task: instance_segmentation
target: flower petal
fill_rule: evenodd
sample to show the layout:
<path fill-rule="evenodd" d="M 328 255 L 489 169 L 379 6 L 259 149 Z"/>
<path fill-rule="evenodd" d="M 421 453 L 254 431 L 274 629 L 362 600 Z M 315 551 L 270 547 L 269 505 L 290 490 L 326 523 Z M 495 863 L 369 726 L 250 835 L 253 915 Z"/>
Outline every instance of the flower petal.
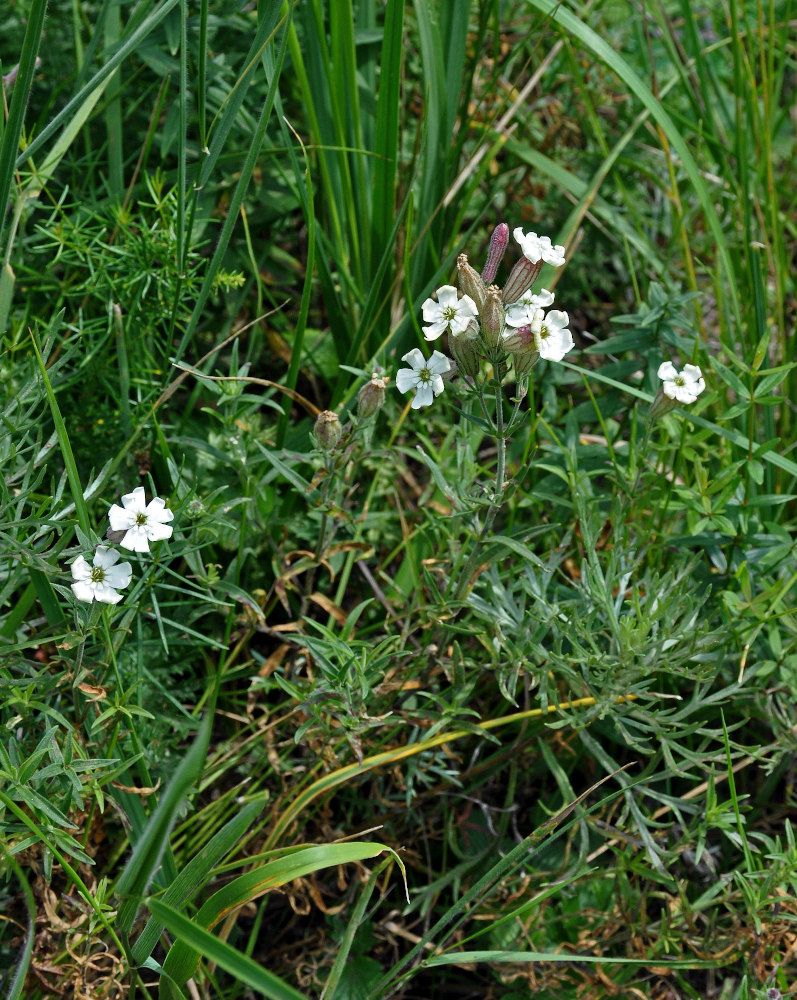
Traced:
<path fill-rule="evenodd" d="M 444 285 L 439 288 L 436 293 L 438 302 L 443 309 L 448 308 L 456 308 L 458 305 L 458 296 L 457 287 L 450 285 Z"/>
<path fill-rule="evenodd" d="M 71 588 L 76 598 L 80 601 L 86 603 L 92 603 L 94 599 L 94 585 L 88 582 L 82 580 L 71 584 Z"/>
<path fill-rule="evenodd" d="M 119 543 L 122 547 L 131 551 L 142 552 L 148 552 L 149 548 L 147 536 L 144 526 L 137 525 L 130 528 Z"/>
<path fill-rule="evenodd" d="M 677 370 L 671 361 L 665 361 L 659 367 L 657 375 L 658 374 L 659 379 L 666 380 L 671 380 L 677 377 L 678 373 Z"/>
<path fill-rule="evenodd" d="M 125 531 L 135 523 L 135 512 L 132 510 L 126 510 L 115 503 L 109 508 L 108 515 L 112 531 Z"/>
<path fill-rule="evenodd" d="M 426 360 L 422 352 L 418 348 L 414 348 L 402 357 L 402 360 L 406 362 L 417 372 L 418 372 L 424 368 L 426 364 Z"/>
<path fill-rule="evenodd" d="M 395 381 L 396 387 L 401 393 L 405 393 L 414 388 L 418 383 L 418 376 L 416 371 L 409 368 L 397 370 Z"/>
<path fill-rule="evenodd" d="M 568 327 L 569 323 L 569 317 L 567 312 L 559 310 L 552 310 L 545 315 L 545 321 L 550 329 L 562 330 Z"/>
<path fill-rule="evenodd" d="M 104 582 L 99 582 L 95 584 L 95 597 L 97 601 L 109 604 L 118 604 L 122 599 L 122 595 L 118 593 L 110 586 Z"/>
<path fill-rule="evenodd" d="M 70 567 L 73 579 L 80 582 L 90 580 L 91 576 L 91 567 L 82 555 L 79 555 L 73 562 Z M 79 598 L 82 600 L 85 598 Z"/>
<path fill-rule="evenodd" d="M 431 385 L 422 383 L 418 385 L 417 391 L 412 401 L 411 408 L 416 409 L 431 405 L 434 399 L 434 394 Z"/>
<path fill-rule="evenodd" d="M 126 510 L 131 511 L 136 513 L 144 511 L 145 503 L 145 492 L 143 487 L 139 486 L 134 489 L 131 493 L 121 496 L 122 504 Z"/>
<path fill-rule="evenodd" d="M 430 357 L 426 366 L 433 375 L 440 375 L 451 370 L 451 364 L 449 359 L 440 352 L 435 350 Z"/>
<path fill-rule="evenodd" d="M 145 509 L 146 514 L 149 522 L 155 521 L 161 523 L 168 522 L 174 519 L 174 512 L 165 506 L 165 501 L 158 497 L 154 497 L 150 502 Z"/>
<path fill-rule="evenodd" d="M 117 590 L 126 588 L 130 583 L 132 576 L 132 569 L 131 564 L 127 562 L 123 562 L 113 566 L 106 570 L 105 581 L 109 586 Z"/>
<path fill-rule="evenodd" d="M 93 562 L 94 566 L 107 570 L 118 562 L 119 556 L 117 551 L 107 546 L 99 545 L 96 550 L 94 555 Z"/>
<path fill-rule="evenodd" d="M 173 533 L 173 528 L 169 525 L 163 524 L 156 521 L 152 521 L 143 526 L 147 537 L 149 541 L 158 541 L 167 539 L 171 537 Z"/>
<path fill-rule="evenodd" d="M 447 321 L 441 320 L 440 322 L 436 322 L 428 326 L 423 326 L 422 328 L 424 332 L 425 338 L 428 341 L 434 340 L 438 338 L 447 330 L 449 325 Z"/>
<path fill-rule="evenodd" d="M 425 321 L 430 322 L 434 322 L 441 319 L 443 312 L 443 308 L 431 298 L 427 298 L 422 304 L 422 314 Z"/>

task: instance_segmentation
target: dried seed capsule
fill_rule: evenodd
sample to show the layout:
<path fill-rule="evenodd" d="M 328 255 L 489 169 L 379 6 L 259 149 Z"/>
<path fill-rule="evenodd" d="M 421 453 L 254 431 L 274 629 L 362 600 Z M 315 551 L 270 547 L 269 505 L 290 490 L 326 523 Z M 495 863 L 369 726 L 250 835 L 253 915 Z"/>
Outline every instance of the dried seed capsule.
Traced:
<path fill-rule="evenodd" d="M 468 261 L 467 255 L 461 253 L 457 259 L 457 267 L 459 275 L 459 284 L 462 291 L 474 301 L 480 313 L 484 305 L 486 294 L 486 286 L 480 275 L 475 271 Z"/>
<path fill-rule="evenodd" d="M 342 428 L 338 415 L 331 411 L 322 411 L 317 417 L 314 428 L 314 434 L 316 442 L 320 450 L 327 452 L 333 451 L 342 438 Z"/>

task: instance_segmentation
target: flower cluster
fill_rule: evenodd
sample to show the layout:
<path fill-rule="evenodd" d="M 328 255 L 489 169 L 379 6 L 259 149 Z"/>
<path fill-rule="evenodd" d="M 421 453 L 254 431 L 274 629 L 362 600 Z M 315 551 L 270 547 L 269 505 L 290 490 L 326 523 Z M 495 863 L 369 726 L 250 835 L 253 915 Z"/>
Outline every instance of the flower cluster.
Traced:
<path fill-rule="evenodd" d="M 422 304 L 423 332 L 428 342 L 448 333 L 448 345 L 460 375 L 473 379 L 479 374 L 483 358 L 504 371 L 511 360 L 523 394 L 526 377 L 539 358 L 559 363 L 574 346 L 567 313 L 560 310 L 547 311 L 554 301 L 553 293 L 543 288 L 537 295 L 530 292 L 544 262 L 558 267 L 565 263 L 565 247 L 552 244 L 549 237 L 524 232 L 519 226 L 513 233 L 523 255 L 514 266 L 503 289 L 492 283 L 508 245 L 509 227 L 503 222 L 493 231 L 486 264 L 480 275 L 474 270 L 464 253 L 459 256 L 457 266 L 461 295 L 453 285 L 443 285 Z M 396 384 L 400 392 L 416 391 L 411 406 L 416 409 L 430 405 L 444 389 L 443 377 L 452 370 L 450 360 L 436 349 L 427 361 L 416 347 L 402 358 L 411 366 L 397 371 Z"/>
<path fill-rule="evenodd" d="M 156 496 L 145 506 L 145 492 L 143 487 L 137 487 L 133 492 L 122 496 L 122 506 L 113 503 L 108 513 L 110 523 L 109 538 L 119 543 L 123 548 L 137 552 L 149 552 L 149 543 L 170 538 L 174 529 L 168 524 L 173 518 L 173 512 L 166 508 L 164 501 Z M 129 562 L 118 563 L 119 553 L 105 545 L 98 545 L 91 564 L 80 554 L 71 565 L 71 573 L 75 582 L 71 585 L 74 595 L 79 601 L 90 603 L 94 601 L 116 605 L 123 597 L 118 591 L 128 586 L 132 577 L 132 568 Z"/>

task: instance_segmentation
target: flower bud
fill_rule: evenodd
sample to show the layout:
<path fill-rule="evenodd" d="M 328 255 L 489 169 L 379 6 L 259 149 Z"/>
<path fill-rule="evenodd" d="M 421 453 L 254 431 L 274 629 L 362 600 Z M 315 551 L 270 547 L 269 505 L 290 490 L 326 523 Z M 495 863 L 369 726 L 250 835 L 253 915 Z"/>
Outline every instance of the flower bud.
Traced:
<path fill-rule="evenodd" d="M 486 294 L 485 284 L 481 277 L 468 262 L 466 254 L 460 254 L 457 259 L 457 267 L 459 275 L 459 283 L 461 290 L 473 300 L 480 313 L 483 308 Z"/>
<path fill-rule="evenodd" d="M 384 377 L 380 377 L 375 373 L 369 382 L 361 388 L 358 397 L 358 413 L 361 418 L 367 419 L 374 415 L 385 403 L 385 392 L 389 379 Z"/>
<path fill-rule="evenodd" d="M 327 452 L 333 451 L 342 437 L 342 429 L 338 415 L 331 411 L 323 411 L 318 415 L 313 431 L 317 445 L 320 450 Z"/>
<path fill-rule="evenodd" d="M 480 369 L 481 357 L 478 343 L 479 325 L 473 319 L 464 333 L 449 336 L 448 344 L 450 352 L 457 364 L 459 372 L 464 376 L 475 377 Z"/>
<path fill-rule="evenodd" d="M 520 299 L 532 286 L 540 273 L 543 263 L 542 258 L 534 264 L 524 256 L 516 264 L 512 270 L 503 291 L 503 300 L 505 305 L 509 305 Z"/>
<path fill-rule="evenodd" d="M 192 520 L 202 517 L 206 512 L 205 506 L 199 498 L 195 497 L 186 505 L 183 512 L 185 516 Z"/>
<path fill-rule="evenodd" d="M 492 283 L 495 278 L 498 266 L 503 258 L 508 243 L 509 231 L 507 223 L 500 223 L 494 230 L 490 240 L 487 260 L 481 276 L 485 284 Z"/>
<path fill-rule="evenodd" d="M 667 395 L 662 388 L 660 388 L 650 407 L 649 416 L 653 419 L 663 416 L 675 409 L 679 404 L 678 400 Z"/>
<path fill-rule="evenodd" d="M 495 285 L 491 285 L 488 289 L 482 315 L 484 340 L 489 347 L 496 347 L 500 344 L 505 325 L 505 317 L 504 308 L 501 301 L 501 289 Z"/>
<path fill-rule="evenodd" d="M 515 372 L 518 377 L 526 375 L 537 362 L 540 356 L 538 338 L 530 324 L 513 330 L 504 334 L 502 344 L 505 350 L 512 354 Z"/>

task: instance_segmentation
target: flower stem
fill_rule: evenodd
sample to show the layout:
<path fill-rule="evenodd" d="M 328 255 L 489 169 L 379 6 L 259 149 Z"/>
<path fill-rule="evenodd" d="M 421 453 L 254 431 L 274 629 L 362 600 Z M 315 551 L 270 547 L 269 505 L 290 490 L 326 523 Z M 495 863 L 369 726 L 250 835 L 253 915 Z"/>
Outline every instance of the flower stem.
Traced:
<path fill-rule="evenodd" d="M 497 353 L 489 359 L 493 365 L 496 403 L 495 407 L 494 424 L 497 449 L 496 474 L 496 485 L 484 522 L 474 543 L 466 564 L 461 573 L 454 597 L 458 600 L 462 599 L 469 588 L 470 579 L 477 565 L 481 552 L 482 545 L 490 533 L 496 517 L 503 504 L 505 490 L 507 426 L 504 419 L 504 410 L 503 391 L 501 383 L 501 369 L 502 355 Z"/>
<path fill-rule="evenodd" d="M 336 460 L 327 453 L 324 457 L 326 475 L 321 484 L 322 503 L 324 508 L 321 517 L 317 541 L 313 557 L 313 564 L 309 569 L 307 573 L 304 590 L 300 603 L 299 618 L 303 617 L 307 612 L 315 581 L 316 572 L 322 558 L 327 545 L 328 528 L 330 520 L 327 510 L 333 477 L 335 473 Z"/>

